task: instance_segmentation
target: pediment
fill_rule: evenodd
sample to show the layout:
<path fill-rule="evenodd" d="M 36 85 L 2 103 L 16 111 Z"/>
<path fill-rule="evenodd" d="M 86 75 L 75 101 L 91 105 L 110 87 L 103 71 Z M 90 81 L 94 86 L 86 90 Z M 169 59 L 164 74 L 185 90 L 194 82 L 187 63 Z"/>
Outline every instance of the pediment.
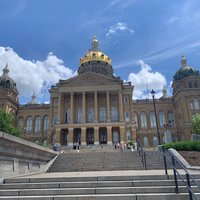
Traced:
<path fill-rule="evenodd" d="M 59 85 L 63 85 L 61 86 L 68 85 L 83 85 L 96 84 L 94 85 L 103 84 L 109 84 L 118 82 L 119 83 L 121 82 L 120 78 L 114 77 L 109 77 L 98 74 L 93 73 L 89 72 L 84 74 L 78 75 L 67 80 L 60 80 Z"/>

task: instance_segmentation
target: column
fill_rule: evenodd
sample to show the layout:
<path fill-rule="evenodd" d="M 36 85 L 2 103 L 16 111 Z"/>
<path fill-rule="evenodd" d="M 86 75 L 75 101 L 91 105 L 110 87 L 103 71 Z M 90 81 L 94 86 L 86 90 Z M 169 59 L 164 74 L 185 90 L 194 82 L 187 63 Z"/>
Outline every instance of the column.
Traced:
<path fill-rule="evenodd" d="M 108 145 L 112 145 L 112 127 L 108 126 L 110 127 L 107 127 L 107 143 Z"/>
<path fill-rule="evenodd" d="M 58 120 L 57 124 L 61 124 L 62 122 L 62 108 L 61 110 L 62 106 L 62 94 L 59 94 L 58 101 Z"/>
<path fill-rule="evenodd" d="M 60 138 L 61 140 L 60 135 L 60 128 L 56 128 L 55 131 L 56 137 L 55 137 L 56 139 L 55 143 L 61 143 Z"/>
<path fill-rule="evenodd" d="M 86 145 L 86 129 L 87 128 L 83 127 L 81 129 L 81 145 L 87 146 Z"/>
<path fill-rule="evenodd" d="M 120 90 L 118 95 L 119 101 L 119 110 L 120 122 L 124 121 L 124 117 L 123 108 L 123 103 L 122 94 Z"/>
<path fill-rule="evenodd" d="M 111 122 L 110 108 L 110 98 L 109 91 L 106 91 L 106 95 L 107 109 L 107 122 Z"/>
<path fill-rule="evenodd" d="M 82 92 L 82 123 L 85 123 L 86 121 L 86 93 L 84 92 Z"/>
<path fill-rule="evenodd" d="M 124 143 L 126 136 L 125 127 L 124 126 L 120 126 L 120 137 L 121 143 Z"/>
<path fill-rule="evenodd" d="M 99 144 L 99 128 L 98 127 L 94 127 L 94 144 L 97 145 Z"/>
<path fill-rule="evenodd" d="M 95 113 L 95 117 L 94 122 L 97 123 L 98 121 L 98 97 L 97 92 L 94 92 L 94 103 Z"/>
<path fill-rule="evenodd" d="M 74 105 L 73 102 L 74 98 L 74 94 L 72 93 L 70 93 L 70 123 L 73 124 L 73 114 L 74 110 L 73 112 Z"/>
<path fill-rule="evenodd" d="M 68 144 L 69 146 L 73 146 L 73 128 L 69 128 L 68 131 Z"/>

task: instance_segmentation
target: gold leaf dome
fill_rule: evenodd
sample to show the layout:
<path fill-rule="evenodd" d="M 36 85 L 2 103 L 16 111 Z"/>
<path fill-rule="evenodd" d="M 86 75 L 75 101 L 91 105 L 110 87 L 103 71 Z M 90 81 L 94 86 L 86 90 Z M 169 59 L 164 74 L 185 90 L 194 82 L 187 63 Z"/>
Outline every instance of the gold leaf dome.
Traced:
<path fill-rule="evenodd" d="M 87 52 L 85 56 L 80 59 L 80 65 L 81 65 L 88 62 L 93 61 L 99 61 L 107 63 L 111 65 L 112 65 L 112 61 L 111 61 L 110 57 L 109 57 L 99 50 L 98 45 L 99 47 L 99 43 L 97 39 L 96 40 L 96 36 L 94 36 L 91 44 L 92 48 Z"/>

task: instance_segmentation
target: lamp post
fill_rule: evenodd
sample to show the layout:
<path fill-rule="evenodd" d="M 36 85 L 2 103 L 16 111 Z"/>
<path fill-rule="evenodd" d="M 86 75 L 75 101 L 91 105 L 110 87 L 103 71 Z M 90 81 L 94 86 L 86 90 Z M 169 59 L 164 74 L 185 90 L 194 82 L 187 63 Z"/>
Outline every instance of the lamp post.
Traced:
<path fill-rule="evenodd" d="M 156 126 L 158 138 L 158 145 L 162 144 L 161 143 L 159 130 L 158 126 L 158 122 L 156 110 L 155 101 L 155 92 L 152 88 L 151 94 L 153 99 L 154 110 L 156 122 Z"/>

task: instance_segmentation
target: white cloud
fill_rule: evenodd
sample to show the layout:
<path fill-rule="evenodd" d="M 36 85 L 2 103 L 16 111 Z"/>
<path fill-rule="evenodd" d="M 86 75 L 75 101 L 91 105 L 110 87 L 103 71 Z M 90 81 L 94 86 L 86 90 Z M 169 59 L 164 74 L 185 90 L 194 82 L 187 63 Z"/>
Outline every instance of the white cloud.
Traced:
<path fill-rule="evenodd" d="M 73 71 L 69 68 L 64 66 L 64 64 L 62 60 L 56 57 L 53 53 L 49 53 L 44 61 L 38 61 L 40 60 L 34 61 L 26 60 L 22 58 L 11 48 L 0 47 L 0 71 L 4 68 L 7 62 L 9 67 L 10 72 L 9 75 L 16 83 L 20 94 L 20 98 L 23 102 L 23 99 L 29 99 L 35 89 L 36 95 L 41 97 L 45 87 L 49 87 L 53 84 L 57 83 L 61 79 L 66 79 L 74 75 Z"/>
<path fill-rule="evenodd" d="M 119 22 L 109 28 L 108 33 L 107 31 L 106 37 L 110 36 L 111 35 L 115 34 L 119 31 L 125 32 L 129 32 L 131 34 L 135 33 L 134 32 L 134 30 L 133 30 L 126 25 L 128 24 L 121 22 Z"/>
<path fill-rule="evenodd" d="M 161 90 L 162 92 L 163 87 L 167 85 L 167 83 L 166 79 L 161 73 L 157 72 L 152 72 L 152 68 L 147 64 L 143 63 L 145 62 L 141 60 L 137 62 L 141 65 L 141 70 L 137 73 L 130 73 L 128 79 L 129 82 L 130 80 L 133 86 L 134 84 L 133 98 L 136 99 L 140 99 L 151 98 L 149 95 L 149 93 L 153 88 L 156 92 L 156 98 L 163 96 Z"/>

